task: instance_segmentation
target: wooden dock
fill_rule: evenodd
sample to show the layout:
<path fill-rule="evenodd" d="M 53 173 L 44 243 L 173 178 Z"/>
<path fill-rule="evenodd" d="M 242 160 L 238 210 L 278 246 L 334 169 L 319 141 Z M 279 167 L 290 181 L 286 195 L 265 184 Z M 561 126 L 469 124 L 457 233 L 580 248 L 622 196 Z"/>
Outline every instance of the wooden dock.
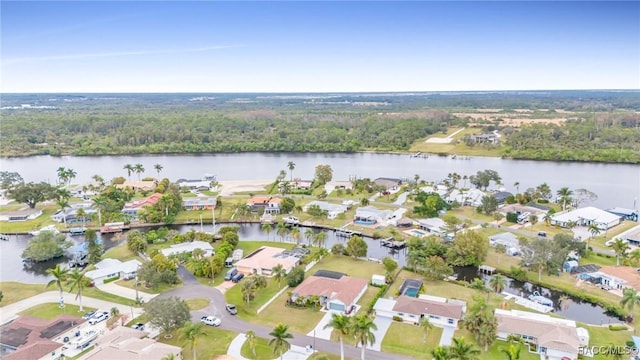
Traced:
<path fill-rule="evenodd" d="M 480 265 L 478 268 L 478 272 L 489 275 L 493 275 L 496 271 L 496 268 L 486 265 Z"/>
<path fill-rule="evenodd" d="M 380 242 L 380 246 L 390 248 L 396 250 L 404 249 L 407 245 L 406 241 L 398 241 L 390 237 L 391 238 L 381 239 Z"/>

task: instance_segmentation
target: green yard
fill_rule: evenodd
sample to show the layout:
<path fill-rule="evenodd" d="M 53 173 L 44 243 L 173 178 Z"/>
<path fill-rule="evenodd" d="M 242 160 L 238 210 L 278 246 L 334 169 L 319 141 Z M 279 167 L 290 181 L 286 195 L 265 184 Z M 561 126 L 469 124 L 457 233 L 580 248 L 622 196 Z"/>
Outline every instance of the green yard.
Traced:
<path fill-rule="evenodd" d="M 255 356 L 253 352 L 247 341 L 245 341 L 241 349 L 241 355 L 246 358 L 249 359 L 264 360 L 277 358 L 279 354 L 273 354 L 273 348 L 268 344 L 269 340 L 260 337 L 256 337 L 254 346 Z"/>
<path fill-rule="evenodd" d="M 108 250 L 103 254 L 102 258 L 112 258 L 117 259 L 123 261 L 127 261 L 133 259 L 137 259 L 142 261 L 137 255 L 127 248 L 126 243 L 118 246 L 113 247 Z"/>
<path fill-rule="evenodd" d="M 234 332 L 213 327 L 205 326 L 205 335 L 200 337 L 196 345 L 197 359 L 211 359 L 215 356 L 220 355 L 226 355 L 230 342 L 238 335 Z M 185 339 L 181 339 L 178 332 L 174 331 L 170 339 L 165 339 L 163 335 L 158 338 L 160 342 L 180 347 L 182 348 L 182 359 L 192 359 L 193 357 L 190 341 Z"/>
<path fill-rule="evenodd" d="M 286 291 L 281 295 L 263 311 L 258 315 L 249 316 L 245 311 L 244 315 L 239 309 L 239 315 L 248 321 L 258 324 L 273 327 L 282 322 L 289 326 L 289 331 L 293 333 L 301 333 L 305 334 L 312 330 L 318 323 L 325 313 L 311 308 L 303 308 L 287 307 L 286 302 L 288 295 Z"/>
<path fill-rule="evenodd" d="M 309 270 L 308 274 L 313 274 L 318 270 L 329 270 L 344 273 L 352 277 L 361 278 L 370 281 L 372 274 L 386 274 L 383 265 L 373 262 L 359 260 L 346 256 L 329 254 L 322 259 L 319 263 Z"/>
<path fill-rule="evenodd" d="M 81 312 L 79 306 L 71 304 L 66 304 L 62 309 L 58 303 L 43 303 L 45 304 L 40 304 L 25 310 L 19 313 L 21 315 L 26 315 L 43 319 L 49 320 L 63 314 L 66 314 L 80 317 L 83 314 L 90 311 L 94 311 L 97 309 L 85 306 Z"/>
<path fill-rule="evenodd" d="M 418 359 L 432 359 L 430 351 L 438 345 L 442 332 L 442 328 L 434 327 L 428 331 L 425 343 L 424 338 L 424 330 L 415 325 L 397 322 L 393 322 L 383 339 L 376 339 L 376 341 L 382 341 L 381 346 L 382 351 L 407 356 Z"/>
<path fill-rule="evenodd" d="M 245 281 L 249 281 L 247 277 L 239 283 L 235 285 L 225 292 L 225 297 L 228 303 L 235 304 L 238 310 L 238 316 L 249 321 L 263 314 L 259 315 L 256 312 L 259 308 L 276 294 L 280 289 L 286 285 L 284 279 L 279 286 L 276 280 L 268 277 L 267 283 L 268 283 L 267 287 L 256 292 L 254 299 L 248 304 L 247 303 L 242 294 L 242 286 Z M 282 295 L 286 297 L 286 293 Z"/>
<path fill-rule="evenodd" d="M 8 281 L 6 282 L 0 282 L 0 290 L 3 294 L 3 298 L 0 304 L 1 306 L 5 306 L 19 301 L 39 294 L 43 292 L 58 289 L 54 286 L 46 289 L 44 284 L 28 284 L 16 282 Z"/>

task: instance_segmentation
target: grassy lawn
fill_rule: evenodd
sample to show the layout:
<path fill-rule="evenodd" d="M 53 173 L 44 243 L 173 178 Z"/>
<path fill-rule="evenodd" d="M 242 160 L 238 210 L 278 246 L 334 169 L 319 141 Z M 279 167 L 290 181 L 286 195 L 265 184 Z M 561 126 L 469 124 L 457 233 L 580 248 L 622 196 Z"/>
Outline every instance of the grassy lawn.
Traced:
<path fill-rule="evenodd" d="M 244 313 L 239 309 L 238 315 L 251 322 L 267 326 L 273 327 L 282 322 L 289 326 L 289 331 L 295 333 L 301 333 L 306 334 L 314 328 L 323 316 L 324 312 L 317 311 L 311 308 L 297 308 L 284 306 L 288 297 L 286 291 L 273 302 L 258 316 L 249 317 L 246 312 Z"/>
<path fill-rule="evenodd" d="M 106 301 L 108 301 L 124 305 L 132 305 L 133 300 L 115 295 L 110 293 L 104 292 L 94 287 L 88 287 L 83 290 L 83 296 L 90 297 Z"/>
<path fill-rule="evenodd" d="M 482 213 L 478 213 L 475 208 L 467 206 L 465 207 L 461 207 L 453 209 L 446 213 L 456 216 L 461 216 L 465 218 L 486 222 L 492 222 L 496 220 L 492 216 L 486 215 Z"/>
<path fill-rule="evenodd" d="M 580 259 L 580 264 L 595 264 L 601 266 L 616 266 L 616 257 L 613 255 L 609 255 L 609 256 L 593 252 L 589 252 L 588 256 L 585 256 Z"/>
<path fill-rule="evenodd" d="M 234 332 L 213 327 L 204 326 L 205 335 L 200 337 L 196 346 L 197 359 L 210 359 L 217 355 L 226 355 L 230 342 L 238 335 Z M 190 341 L 180 338 L 178 331 L 173 331 L 171 339 L 165 339 L 162 334 L 158 339 L 158 341 L 164 343 L 180 347 L 182 348 L 182 359 L 193 359 L 193 353 L 191 348 Z"/>
<path fill-rule="evenodd" d="M 630 331 L 612 331 L 607 328 L 609 327 L 591 326 L 580 323 L 577 325 L 588 329 L 590 337 L 590 346 L 605 346 L 609 345 L 624 346 L 626 341 L 631 339 L 631 336 L 635 334 Z M 612 358 L 600 354 L 598 354 L 593 357 L 597 360 L 602 359 L 602 360 Z"/>
<path fill-rule="evenodd" d="M 353 259 L 353 258 L 346 256 L 334 255 L 330 254 L 325 257 L 317 264 L 309 270 L 309 274 L 313 274 L 318 270 L 330 270 L 344 273 L 350 276 L 370 280 L 373 274 L 384 274 L 385 272 L 384 267 L 380 264 L 373 262 Z"/>
<path fill-rule="evenodd" d="M 152 294 L 159 294 L 182 286 L 183 284 L 181 283 L 174 285 L 167 284 L 163 283 L 159 284 L 156 288 L 148 288 L 143 285 L 141 280 L 139 281 L 138 288 L 139 292 L 142 292 Z M 135 289 L 135 278 L 130 280 L 121 280 L 115 281 L 118 285 L 132 289 Z"/>
<path fill-rule="evenodd" d="M 7 282 L 0 282 L 0 290 L 3 294 L 3 298 L 0 305 L 5 306 L 19 301 L 39 294 L 43 292 L 47 291 L 44 284 L 28 284 L 16 282 L 9 281 Z M 48 289 L 50 290 L 54 290 L 57 288 L 55 286 Z"/>
<path fill-rule="evenodd" d="M 58 209 L 57 205 L 39 205 L 35 208 L 44 210 L 42 215 L 35 219 L 26 221 L 10 222 L 2 222 L 1 229 L 2 233 L 26 233 L 30 231 L 36 230 L 48 225 L 57 225 L 59 229 L 62 229 L 64 225 L 58 223 L 52 220 L 51 217 Z M 0 211 L 11 211 L 7 209 L 13 207 L 13 210 L 18 210 L 27 206 L 23 204 L 19 204 L 21 205 L 16 207 L 12 205 L 0 207 Z"/>
<path fill-rule="evenodd" d="M 281 288 L 274 279 L 268 278 L 267 287 L 256 292 L 254 299 L 247 305 L 247 302 L 243 299 L 242 292 L 242 281 L 238 284 L 229 289 L 225 294 L 225 297 L 228 303 L 235 304 L 238 310 L 238 316 L 249 321 L 259 315 L 255 311 L 259 308 L 276 294 Z M 284 287 L 287 283 L 283 280 L 280 285 Z M 285 298 L 287 294 L 283 294 Z M 243 281 L 247 281 L 247 279 L 243 280 Z"/>
<path fill-rule="evenodd" d="M 266 246 L 286 249 L 290 249 L 296 246 L 290 243 L 267 242 L 265 241 L 239 241 L 238 245 L 237 245 L 236 249 L 240 249 L 243 250 L 245 256 L 251 253 L 261 247 Z M 269 237 L 273 238 L 273 236 L 276 236 L 276 228 L 269 234 Z"/>
<path fill-rule="evenodd" d="M 209 306 L 210 302 L 208 299 L 202 298 L 195 298 L 191 299 L 185 300 L 188 306 L 191 311 L 200 310 L 208 306 Z"/>
<path fill-rule="evenodd" d="M 273 355 L 273 348 L 268 344 L 269 340 L 260 337 L 256 337 L 255 342 L 255 356 L 247 341 L 245 341 L 241 349 L 241 355 L 248 359 L 255 359 L 259 360 L 274 359 L 279 355 Z"/>
<path fill-rule="evenodd" d="M 108 250 L 103 254 L 102 258 L 112 258 L 117 259 L 123 261 L 127 261 L 132 259 L 136 259 L 141 260 L 137 255 L 127 248 L 126 243 L 115 247 L 113 247 Z"/>
<path fill-rule="evenodd" d="M 373 300 L 380 289 L 377 287 L 372 286 L 368 286 L 368 288 L 367 289 L 358 302 L 358 306 L 359 304 L 361 306 L 357 313 L 357 315 L 361 315 L 366 313 L 367 312 L 367 308 L 370 302 Z"/>
<path fill-rule="evenodd" d="M 625 221 L 620 224 L 610 229 L 605 233 L 601 233 L 594 238 L 590 239 L 590 245 L 598 246 L 604 249 L 611 250 L 611 247 L 606 247 L 605 242 L 614 238 L 621 233 L 630 229 L 638 225 L 638 223 L 636 222 L 629 221 Z"/>
<path fill-rule="evenodd" d="M 430 329 L 425 342 L 423 341 L 424 335 L 424 330 L 415 325 L 397 322 L 393 322 L 383 339 L 376 339 L 376 341 L 382 341 L 381 346 L 382 351 L 403 355 L 418 359 L 431 359 L 431 350 L 436 347 L 439 343 L 442 332 L 442 328 L 433 326 L 433 329 Z"/>
<path fill-rule="evenodd" d="M 65 304 L 64 308 L 59 307 L 58 303 L 43 303 L 45 304 L 40 304 L 25 310 L 19 313 L 21 315 L 26 315 L 43 319 L 49 320 L 63 314 L 67 314 L 75 316 L 80 316 L 85 313 L 91 311 L 95 311 L 95 308 L 87 307 L 83 307 L 83 311 L 80 311 L 78 306 L 70 304 Z"/>
<path fill-rule="evenodd" d="M 307 359 L 310 360 L 340 360 L 340 356 L 338 355 L 330 354 L 319 352 L 313 354 Z M 345 357 L 346 360 L 354 360 L 351 358 Z"/>
<path fill-rule="evenodd" d="M 501 347 L 505 348 L 508 347 L 508 343 L 504 341 L 497 340 L 489 347 L 487 352 L 484 351 L 484 348 L 479 346 L 475 340 L 474 336 L 466 330 L 462 329 L 457 329 L 453 337 L 457 338 L 464 337 L 465 341 L 472 344 L 481 351 L 480 355 L 480 359 L 486 360 L 503 359 L 506 357 L 500 350 Z M 535 354 L 528 352 L 528 350 L 524 345 L 520 354 L 520 360 L 539 360 L 540 358 L 539 354 Z"/>
<path fill-rule="evenodd" d="M 531 236 L 537 236 L 538 232 L 547 232 L 547 238 L 552 238 L 556 235 L 561 233 L 572 234 L 569 230 L 560 227 L 548 225 L 543 220 L 530 227 L 524 227 L 520 230 L 531 232 Z"/>

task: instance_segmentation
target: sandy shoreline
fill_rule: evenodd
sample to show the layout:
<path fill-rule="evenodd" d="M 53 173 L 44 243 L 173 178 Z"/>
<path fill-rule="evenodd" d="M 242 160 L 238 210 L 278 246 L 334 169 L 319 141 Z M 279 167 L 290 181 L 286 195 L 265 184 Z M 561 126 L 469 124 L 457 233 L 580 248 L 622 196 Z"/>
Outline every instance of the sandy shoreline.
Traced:
<path fill-rule="evenodd" d="M 222 180 L 217 182 L 220 184 L 219 193 L 222 196 L 227 196 L 237 192 L 264 191 L 266 186 L 274 182 L 272 180 Z"/>

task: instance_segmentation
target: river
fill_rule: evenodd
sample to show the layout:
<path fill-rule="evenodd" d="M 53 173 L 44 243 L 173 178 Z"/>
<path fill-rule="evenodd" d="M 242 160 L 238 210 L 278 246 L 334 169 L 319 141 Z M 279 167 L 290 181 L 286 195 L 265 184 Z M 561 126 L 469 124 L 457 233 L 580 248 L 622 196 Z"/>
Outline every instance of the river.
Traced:
<path fill-rule="evenodd" d="M 515 193 L 514 182 L 519 182 L 519 192 L 546 182 L 554 193 L 563 186 L 572 189 L 587 189 L 597 194 L 599 198 L 591 204 L 602 208 L 619 207 L 633 208 L 640 197 L 640 167 L 636 164 L 616 164 L 515 160 L 486 157 L 464 157 L 430 156 L 426 158 L 413 158 L 405 154 L 351 153 L 232 153 L 228 154 L 196 154 L 82 157 L 68 156 L 59 157 L 45 156 L 0 159 L 0 170 L 19 172 L 26 181 L 44 181 L 55 182 L 58 167 L 73 168 L 77 173 L 74 183 L 86 184 L 95 173 L 107 179 L 117 176 L 128 176 L 123 165 L 141 163 L 146 170 L 142 176 L 157 176 L 153 165 L 158 164 L 164 166 L 160 176 L 174 180 L 181 178 L 199 179 L 205 174 L 214 174 L 220 180 L 253 180 L 274 179 L 282 169 L 289 173 L 287 165 L 290 160 L 295 163 L 294 176 L 310 180 L 314 175 L 315 167 L 320 164 L 328 164 L 333 168 L 333 180 L 347 180 L 351 177 L 368 177 L 373 179 L 378 177 L 413 178 L 415 174 L 428 181 L 440 181 L 450 173 L 470 176 L 481 170 L 491 169 L 498 172 L 506 189 Z"/>

